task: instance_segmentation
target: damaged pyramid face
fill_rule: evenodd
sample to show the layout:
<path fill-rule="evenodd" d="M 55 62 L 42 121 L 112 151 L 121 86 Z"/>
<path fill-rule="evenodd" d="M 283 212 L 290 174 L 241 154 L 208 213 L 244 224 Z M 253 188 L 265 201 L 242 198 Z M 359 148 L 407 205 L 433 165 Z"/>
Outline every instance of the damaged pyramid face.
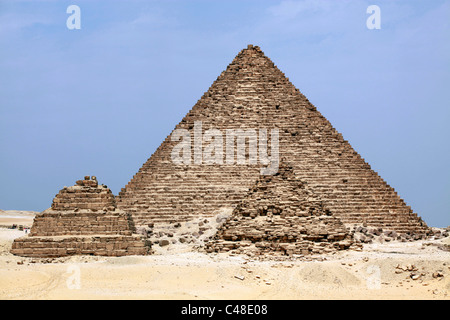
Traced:
<path fill-rule="evenodd" d="M 224 133 L 228 130 L 277 130 L 279 134 L 279 158 L 284 157 L 293 167 L 296 173 L 323 202 L 326 207 L 345 224 L 363 224 L 403 233 L 428 233 L 428 227 L 399 196 L 392 187 L 388 185 L 352 147 L 342 136 L 257 46 L 250 45 L 238 54 L 207 91 L 175 128 L 190 133 L 190 148 L 193 159 L 200 148 L 204 153 L 208 143 L 196 144 L 195 131 L 196 123 L 201 123 L 201 135 L 211 129 Z M 202 216 L 211 217 L 224 210 L 233 210 L 261 174 L 262 162 L 252 163 L 207 163 L 193 160 L 190 164 L 174 162 L 170 155 L 180 142 L 170 134 L 117 196 L 118 208 L 131 213 L 137 225 L 183 221 Z"/>
<path fill-rule="evenodd" d="M 292 166 L 284 164 L 279 168 L 279 173 L 272 176 L 261 176 L 245 197 L 237 206 L 230 217 L 219 229 L 215 237 L 207 244 L 206 252 L 226 252 L 231 250 L 237 253 L 245 253 L 255 255 L 277 252 L 290 255 L 296 254 L 301 255 L 329 253 L 334 251 L 357 247 L 343 223 L 337 218 L 332 213 L 317 196 L 313 193 L 305 182 L 300 180 L 295 174 Z"/>
<path fill-rule="evenodd" d="M 140 236 L 135 234 L 135 227 L 131 215 L 121 210 L 116 208 L 115 198 L 110 189 L 103 185 L 99 185 L 95 177 L 86 176 L 84 180 L 77 181 L 75 186 L 65 187 L 56 195 L 50 208 L 36 215 L 31 228 L 29 235 L 15 240 L 12 246 L 11 253 L 20 256 L 46 258 L 51 257 L 60 257 L 72 255 L 92 255 L 109 256 L 142 255 L 149 254 L 150 244 Z"/>

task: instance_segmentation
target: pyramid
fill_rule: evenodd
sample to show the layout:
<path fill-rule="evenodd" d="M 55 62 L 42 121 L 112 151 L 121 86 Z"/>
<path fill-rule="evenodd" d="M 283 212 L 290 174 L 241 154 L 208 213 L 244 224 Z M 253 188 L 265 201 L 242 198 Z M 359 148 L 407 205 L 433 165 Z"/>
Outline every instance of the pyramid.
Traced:
<path fill-rule="evenodd" d="M 264 130 L 268 133 L 278 131 L 279 157 L 285 158 L 293 167 L 296 173 L 339 219 L 345 224 L 363 224 L 382 227 L 386 230 L 394 230 L 400 233 L 425 233 L 429 229 L 422 220 L 352 147 L 342 136 L 257 46 L 250 45 L 238 54 L 153 154 L 117 196 L 117 207 L 131 213 L 137 225 L 185 221 L 200 216 L 213 216 L 224 209 L 233 210 L 268 164 L 251 161 L 249 157 L 247 163 L 229 161 L 198 164 L 198 151 L 205 150 L 208 143 L 197 144 L 195 132 L 203 134 L 210 130 L 218 130 L 224 134 L 230 130 Z M 188 164 L 173 161 L 172 152 L 180 143 L 171 134 L 185 130 L 190 133 L 192 159 Z"/>
<path fill-rule="evenodd" d="M 99 186 L 95 177 L 86 176 L 84 180 L 78 180 L 75 186 L 65 187 L 56 195 L 50 208 L 36 215 L 31 228 L 29 235 L 14 240 L 11 251 L 12 254 L 26 257 L 49 258 L 79 255 L 122 256 L 129 255 L 144 255 L 149 253 L 150 245 L 140 235 L 134 234 L 135 228 L 131 215 L 116 208 L 115 198 L 110 189 L 103 185 Z"/>
<path fill-rule="evenodd" d="M 343 223 L 324 205 L 323 201 L 310 190 L 307 184 L 295 174 L 292 166 L 283 164 L 275 175 L 262 175 L 234 210 L 232 214 L 220 228 L 213 239 L 207 243 L 207 252 L 226 252 L 232 250 L 242 253 L 250 253 L 258 255 L 263 253 L 278 252 L 289 255 L 296 254 L 306 255 L 327 253 L 356 246 L 351 235 Z"/>

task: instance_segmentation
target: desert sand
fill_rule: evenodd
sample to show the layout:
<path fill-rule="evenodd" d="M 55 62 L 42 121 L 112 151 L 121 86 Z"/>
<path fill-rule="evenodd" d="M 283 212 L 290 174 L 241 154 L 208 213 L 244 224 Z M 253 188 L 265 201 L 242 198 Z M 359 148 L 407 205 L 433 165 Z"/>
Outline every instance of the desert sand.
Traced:
<path fill-rule="evenodd" d="M 8 210 L 4 211 L 4 210 L 0 210 L 0 227 L 7 227 L 16 224 L 17 226 L 22 225 L 25 227 L 31 227 L 33 220 L 34 217 L 37 212 L 33 211 Z"/>
<path fill-rule="evenodd" d="M 9 253 L 13 239 L 25 235 L 23 231 L 0 228 L 0 299 L 234 299 L 439 299 L 449 300 L 450 280 L 450 252 L 440 249 L 438 245 L 449 244 L 449 238 L 434 241 L 394 242 L 379 244 L 365 244 L 362 251 L 345 251 L 320 257 L 290 259 L 271 257 L 261 261 L 244 255 L 208 254 L 191 250 L 189 246 L 180 244 L 161 247 L 156 245 L 154 254 L 147 256 L 110 257 L 80 256 L 52 259 L 36 259 L 14 256 Z"/>

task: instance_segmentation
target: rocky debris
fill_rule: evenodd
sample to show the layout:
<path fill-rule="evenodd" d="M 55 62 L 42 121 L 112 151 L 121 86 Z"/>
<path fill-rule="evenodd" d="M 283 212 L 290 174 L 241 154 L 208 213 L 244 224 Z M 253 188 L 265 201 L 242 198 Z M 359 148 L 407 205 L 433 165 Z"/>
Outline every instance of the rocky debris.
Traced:
<path fill-rule="evenodd" d="M 60 257 L 75 255 L 96 255 L 109 256 L 142 255 L 150 253 L 150 242 L 145 240 L 142 236 L 135 234 L 136 230 L 131 215 L 116 208 L 115 198 L 111 191 L 104 185 L 99 186 L 96 177 L 86 176 L 84 180 L 78 180 L 74 187 L 64 187 L 56 196 L 50 208 L 35 216 L 29 235 L 15 239 L 12 245 L 11 253 L 20 256 L 45 258 Z"/>
<path fill-rule="evenodd" d="M 424 278 L 433 279 L 438 279 L 444 277 L 444 274 L 442 270 L 440 270 L 433 272 L 427 272 L 424 268 L 420 268 L 421 270 L 417 266 L 413 264 L 403 265 L 398 264 L 395 268 L 395 273 L 397 274 L 401 274 L 406 273 L 408 279 L 415 280 L 413 281 L 420 280 L 422 281 L 426 279 Z M 425 283 L 426 286 L 429 283 Z"/>
<path fill-rule="evenodd" d="M 136 233 L 141 235 L 146 238 L 152 237 L 151 236 L 153 232 L 153 225 L 152 227 L 148 226 L 147 227 L 143 226 L 139 226 L 141 227 L 136 227 Z"/>
<path fill-rule="evenodd" d="M 415 265 L 411 264 L 409 265 L 404 266 L 398 265 L 397 264 L 396 269 L 404 271 L 418 271 L 418 269 Z"/>
<path fill-rule="evenodd" d="M 381 243 L 394 241 L 405 242 L 410 242 L 420 240 L 430 239 L 432 240 L 441 239 L 449 235 L 448 231 L 442 229 L 434 228 L 430 228 L 430 232 L 427 234 L 421 232 L 417 233 L 412 232 L 400 233 L 394 230 L 386 230 L 380 227 L 375 227 L 365 226 L 361 224 L 352 224 L 347 226 L 354 239 L 357 243 L 364 243 L 368 244 L 373 243 Z"/>
<path fill-rule="evenodd" d="M 444 277 L 443 273 L 439 271 L 438 272 L 434 272 L 432 275 L 433 278 L 439 278 Z"/>
<path fill-rule="evenodd" d="M 430 246 L 434 246 L 441 250 L 448 252 L 450 252 L 450 244 L 449 242 L 444 240 L 445 241 L 437 241 L 423 242 L 422 245 L 424 247 Z"/>
<path fill-rule="evenodd" d="M 273 176 L 261 176 L 243 199 L 234 210 L 232 214 L 218 231 L 214 238 L 206 244 L 206 252 L 225 252 L 244 253 L 250 255 L 258 255 L 269 252 L 276 252 L 288 255 L 303 255 L 327 253 L 352 247 L 357 247 L 347 230 L 340 220 L 335 217 L 309 189 L 306 184 L 297 177 L 292 167 L 286 163 L 282 163 L 277 174 Z"/>
<path fill-rule="evenodd" d="M 140 226 L 136 228 L 138 234 L 140 234 L 153 244 L 173 250 L 173 245 L 177 246 L 181 245 L 190 247 L 193 249 L 200 249 L 204 247 L 205 242 L 207 242 L 213 237 L 217 229 L 226 221 L 226 217 L 230 215 L 222 212 L 212 217 L 198 217 L 188 221 L 172 223 L 153 223 L 147 226 Z"/>
<path fill-rule="evenodd" d="M 415 273 L 411 273 L 410 276 L 412 280 L 417 280 L 421 278 L 421 277 L 425 275 L 426 274 L 420 273 L 421 274 Z"/>
<path fill-rule="evenodd" d="M 449 236 L 450 234 L 450 229 L 449 231 L 447 226 L 447 228 L 433 228 L 435 227 L 429 229 L 431 229 L 431 232 L 427 239 L 432 240 L 437 240 L 442 239 Z"/>
<path fill-rule="evenodd" d="M 165 239 L 163 239 L 159 241 L 159 244 L 161 247 L 166 246 L 170 244 L 169 240 Z"/>

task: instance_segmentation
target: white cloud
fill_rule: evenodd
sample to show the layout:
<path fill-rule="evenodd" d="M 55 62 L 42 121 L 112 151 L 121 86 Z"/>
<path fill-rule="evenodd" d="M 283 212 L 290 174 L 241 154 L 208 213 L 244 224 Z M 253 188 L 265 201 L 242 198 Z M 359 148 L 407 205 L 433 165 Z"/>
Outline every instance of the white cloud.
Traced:
<path fill-rule="evenodd" d="M 25 13 L 8 12 L 0 15 L 0 35 L 4 35 L 13 33 L 21 30 L 26 28 L 41 24 L 42 25 L 50 25 L 55 22 L 49 17 L 44 15 L 37 14 Z"/>

